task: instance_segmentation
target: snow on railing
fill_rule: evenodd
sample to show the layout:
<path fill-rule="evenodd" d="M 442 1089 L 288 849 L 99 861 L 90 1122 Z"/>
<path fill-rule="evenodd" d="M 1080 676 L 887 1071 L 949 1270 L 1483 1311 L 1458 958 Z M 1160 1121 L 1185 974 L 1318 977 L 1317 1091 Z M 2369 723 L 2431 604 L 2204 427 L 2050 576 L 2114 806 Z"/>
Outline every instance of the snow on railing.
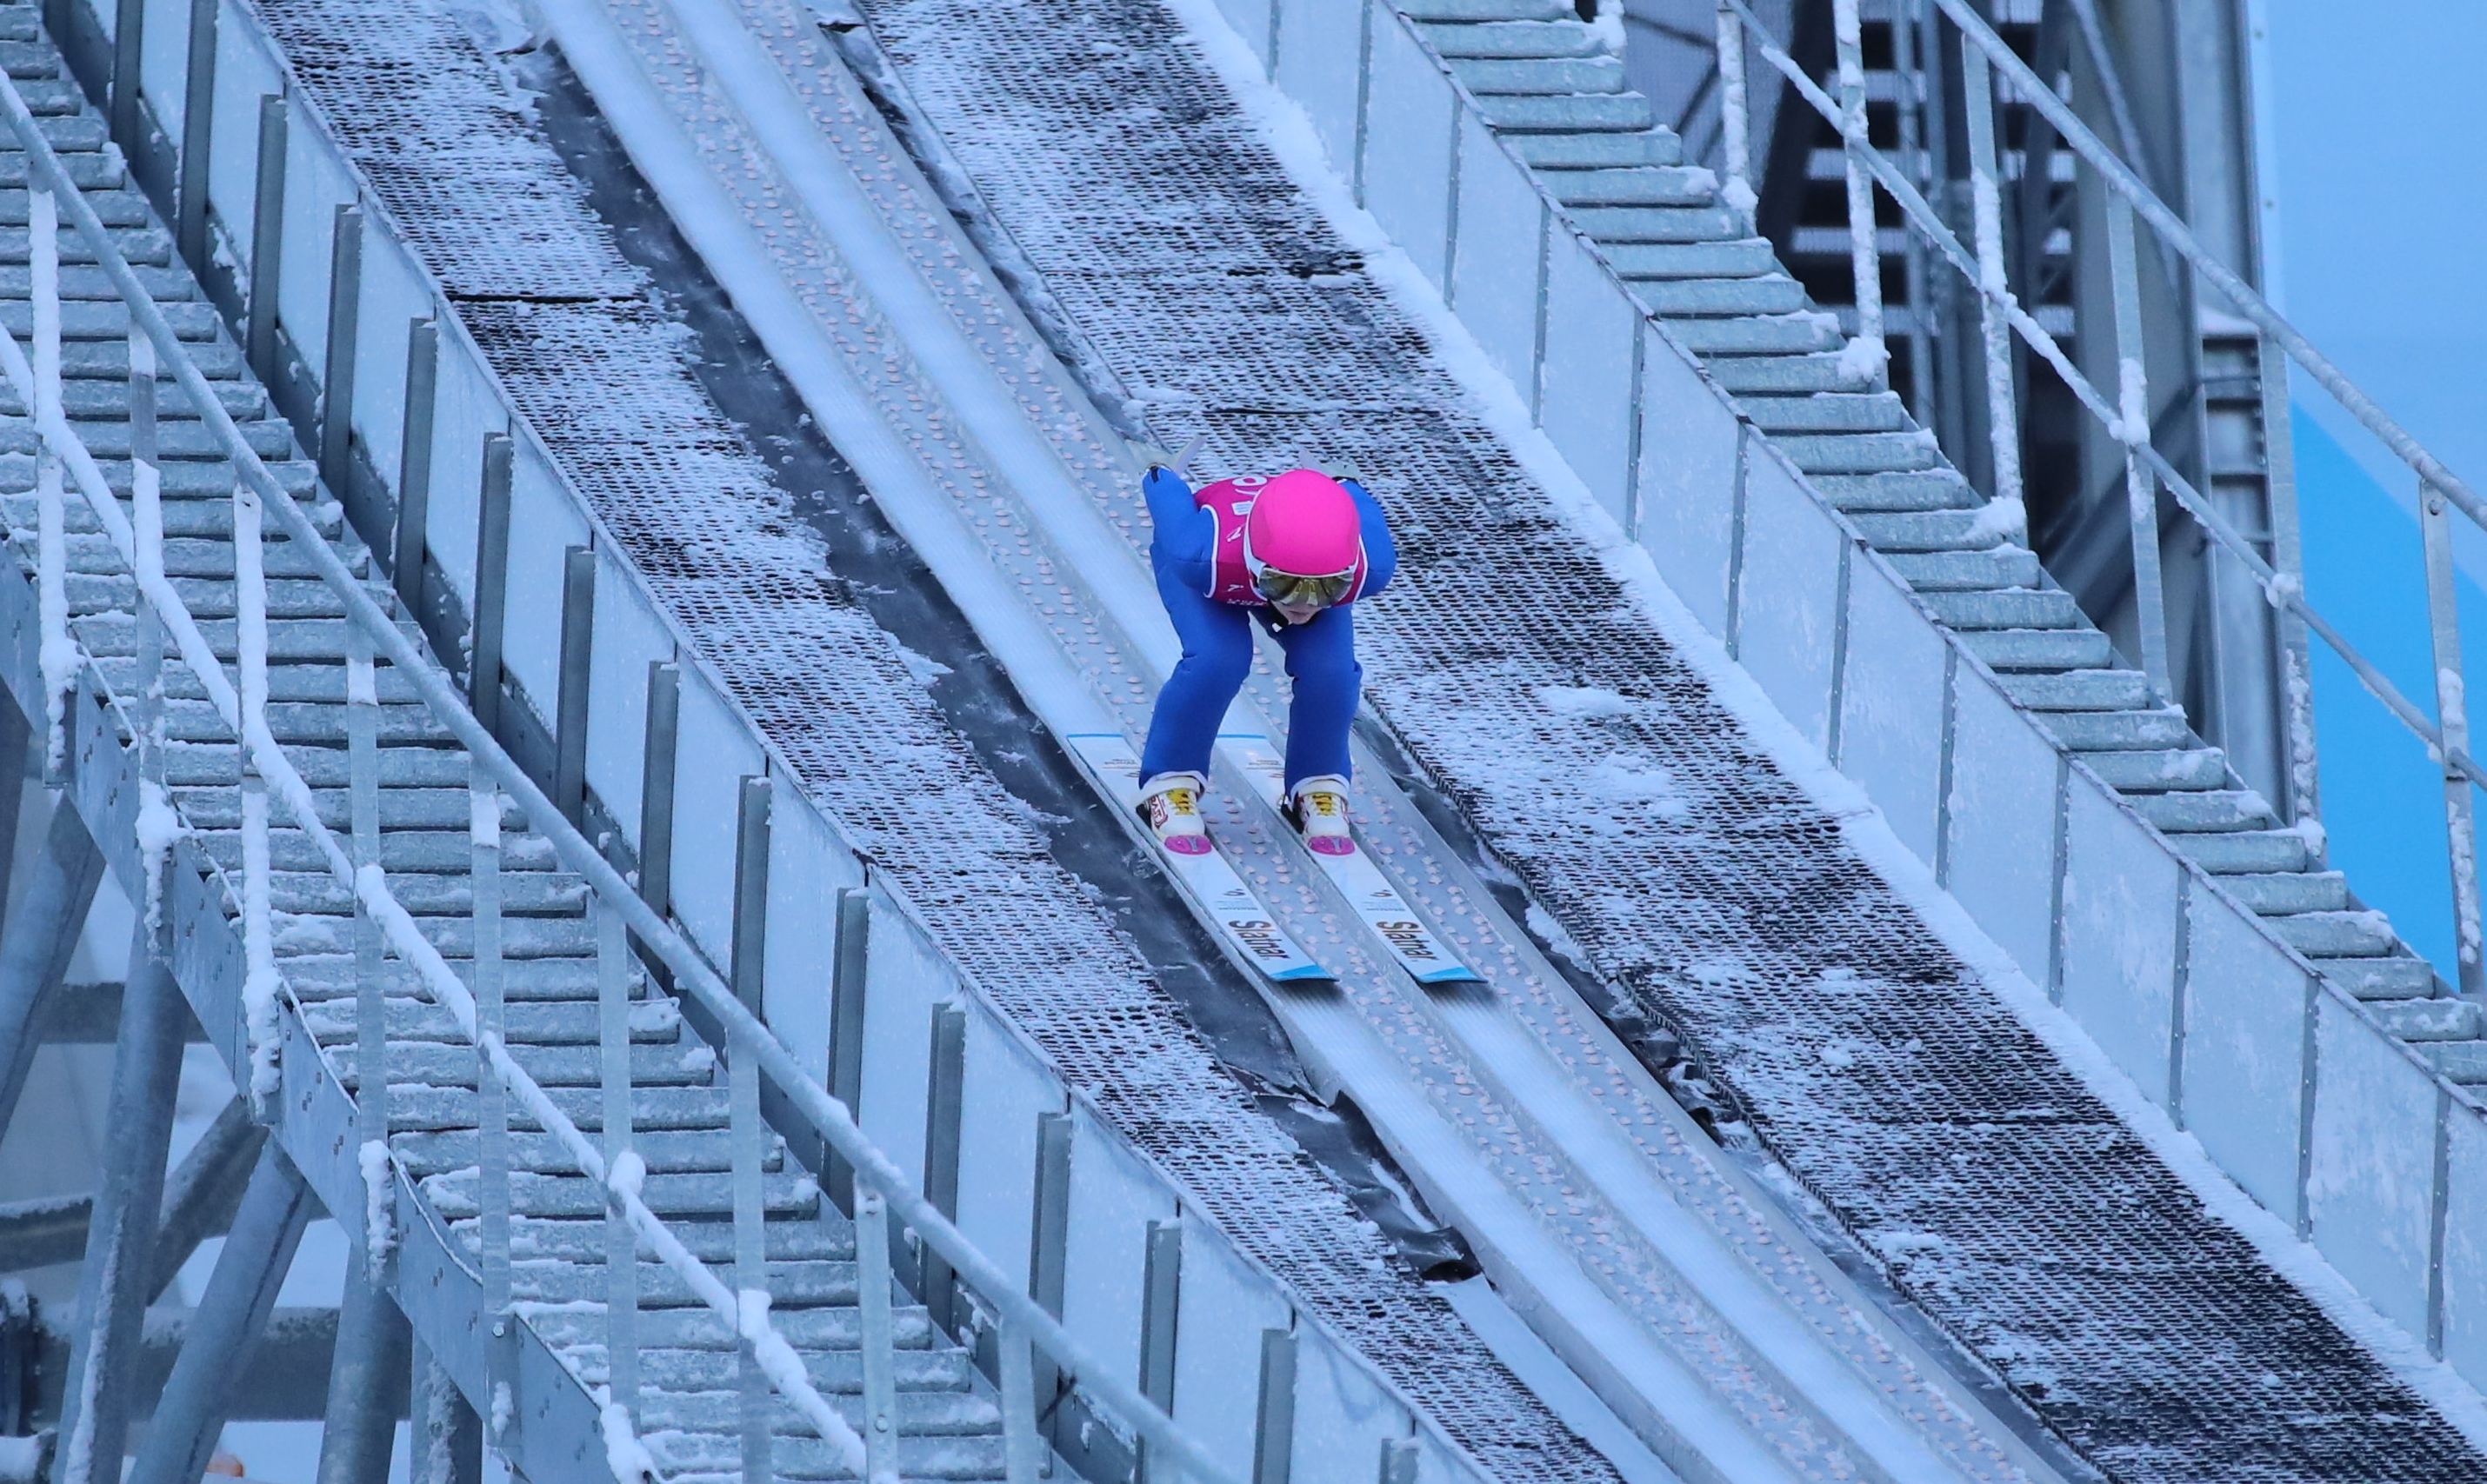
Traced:
<path fill-rule="evenodd" d="M 2470 752 L 2447 505 L 2487 529 L 2487 503 L 2424 449 L 2240 276 L 2213 256 L 2174 213 L 1963 0 L 1931 0 L 1960 31 L 1974 250 L 1968 249 L 1898 165 L 1869 142 L 1855 71 L 1859 0 L 1833 0 L 1841 98 L 1832 98 L 1776 41 L 1745 0 L 1717 0 L 1718 46 L 1732 180 L 1746 133 L 1744 35 L 1809 107 L 1838 129 L 1848 166 L 1851 242 L 1860 333 L 1848 350 L 1881 367 L 1881 268 L 1874 232 L 1875 195 L 1856 182 L 1869 177 L 1900 209 L 1904 221 L 1975 290 L 1981 303 L 1984 366 L 1997 500 L 2020 500 L 2021 477 L 2011 337 L 2019 335 L 2124 451 L 2129 536 L 2135 572 L 2140 660 L 2155 705 L 2172 705 L 2156 496 L 2160 488 L 2257 583 L 2281 630 L 2280 676 L 2293 823 L 2319 841 L 2314 800 L 2314 738 L 2308 633 L 2322 640 L 2406 729 L 2419 738 L 2443 773 L 2462 994 L 2487 995 L 2472 786 L 2487 787 L 2487 770 Z M 2273 549 L 2270 559 L 2152 444 L 2142 366 L 2137 220 L 2261 332 L 2267 384 L 2293 360 L 2418 476 L 2439 723 L 2430 718 L 2305 600 L 2292 491 L 2276 490 Z M 2107 186 L 2107 231 L 2119 383 L 2110 394 L 2096 387 L 2011 291 L 2003 241 L 1995 108 L 2007 99 L 2034 107 Z"/>
<path fill-rule="evenodd" d="M 257 455 L 52 152 L 15 84 L 0 75 L 0 102 L 29 162 L 34 355 L 0 334 L 0 367 L 33 411 L 40 437 L 38 581 L 54 767 L 65 744 L 65 701 L 82 658 L 69 626 L 64 468 L 137 583 L 142 647 L 168 638 L 240 744 L 243 845 L 240 899 L 251 1093 L 264 1102 L 277 1090 L 282 977 L 273 951 L 271 800 L 357 904 L 359 1162 L 371 1199 L 366 1238 L 376 1275 L 386 1257 L 386 1033 L 377 951 L 383 941 L 476 1048 L 480 1111 L 478 1187 L 484 1288 L 491 1314 L 510 1315 L 510 1097 L 549 1134 L 599 1191 L 608 1211 L 607 1385 L 595 1399 L 610 1466 L 627 1484 L 654 1475 L 655 1461 L 638 1438 L 637 1265 L 643 1246 L 737 1336 L 742 1357 L 857 1476 L 881 1484 L 899 1479 L 887 1213 L 893 1213 L 1001 1318 L 998 1352 L 1010 1484 L 1035 1484 L 1044 1453 L 1032 1391 L 1031 1345 L 1145 1440 L 1152 1464 L 1208 1484 L 1241 1484 L 1241 1477 L 1129 1383 L 1106 1368 L 927 1200 L 688 944 L 556 809 L 378 605 Z M 131 313 L 133 426 L 153 427 L 157 365 L 169 371 L 238 474 L 233 500 L 238 686 L 164 572 L 160 483 L 148 449 L 133 448 L 133 510 L 126 512 L 62 407 L 57 221 L 62 206 Z M 737 1281 L 729 1286 L 644 1200 L 645 1161 L 631 1145 L 628 930 L 662 962 L 727 1032 Z M 592 891 L 599 974 L 603 1141 L 590 1140 L 512 1053 L 502 1028 L 499 861 L 501 812 L 513 800 Z M 854 1172 L 866 1429 L 858 1431 L 824 1397 L 768 1313 L 759 1179 L 768 1137 L 757 1094 L 764 1074 Z M 395 893 L 377 855 L 377 658 L 385 658 L 471 755 L 474 987 L 467 987 Z M 344 602 L 349 620 L 348 710 L 352 844 L 341 841 L 268 724 L 265 518 L 272 514 L 287 544 Z M 743 1475 L 767 1479 L 772 1421 L 764 1391 L 742 1417 Z M 500 1324 L 488 1388 L 495 1437 L 510 1406 L 509 1329 Z M 142 847 L 162 854 L 170 833 L 141 809 Z"/>

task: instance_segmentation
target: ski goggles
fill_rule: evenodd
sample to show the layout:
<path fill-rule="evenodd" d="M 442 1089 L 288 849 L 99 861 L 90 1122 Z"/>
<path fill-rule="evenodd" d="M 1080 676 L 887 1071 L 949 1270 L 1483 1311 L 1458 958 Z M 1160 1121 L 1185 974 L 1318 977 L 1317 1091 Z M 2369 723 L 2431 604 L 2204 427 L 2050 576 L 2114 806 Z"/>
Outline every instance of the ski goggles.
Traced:
<path fill-rule="evenodd" d="M 1322 609 L 1333 605 L 1346 596 L 1354 580 L 1354 571 L 1317 576 L 1299 575 L 1264 566 L 1254 575 L 1256 589 L 1265 600 L 1274 605 Z"/>

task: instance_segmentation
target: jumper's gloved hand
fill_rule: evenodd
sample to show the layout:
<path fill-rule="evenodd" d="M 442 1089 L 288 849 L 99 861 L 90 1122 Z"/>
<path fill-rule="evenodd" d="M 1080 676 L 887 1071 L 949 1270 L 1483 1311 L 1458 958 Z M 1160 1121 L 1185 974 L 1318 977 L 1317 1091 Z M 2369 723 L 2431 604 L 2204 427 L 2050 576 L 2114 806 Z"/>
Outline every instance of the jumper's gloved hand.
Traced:
<path fill-rule="evenodd" d="M 1128 444 L 1133 457 L 1140 464 L 1144 472 L 1151 469 L 1173 466 L 1173 456 L 1161 447 L 1152 443 L 1132 441 Z"/>

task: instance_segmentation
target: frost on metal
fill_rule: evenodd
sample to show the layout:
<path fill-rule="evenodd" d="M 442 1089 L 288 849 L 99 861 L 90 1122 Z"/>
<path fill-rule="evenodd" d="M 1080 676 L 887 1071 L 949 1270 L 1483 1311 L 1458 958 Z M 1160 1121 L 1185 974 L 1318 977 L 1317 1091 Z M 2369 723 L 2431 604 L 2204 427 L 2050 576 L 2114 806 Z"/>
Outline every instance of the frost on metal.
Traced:
<path fill-rule="evenodd" d="M 923 693 L 899 648 L 827 574 L 820 544 L 691 375 L 685 332 L 657 305 L 491 64 L 441 14 L 379 0 L 275 0 L 262 10 L 299 75 L 425 263 L 459 299 L 461 320 L 560 464 L 808 792 L 923 913 L 942 946 L 1133 1143 L 1169 1171 L 1240 1246 L 1282 1276 L 1307 1308 L 1348 1337 L 1498 1476 L 1603 1484 L 1612 1471 L 1523 1389 L 1223 1069 L 1148 967 Z M 928 449 L 936 477 L 966 487 L 971 470 Z M 525 238 L 504 265 L 499 243 Z"/>
<path fill-rule="evenodd" d="M 1205 466 L 1231 470 L 1348 458 L 1369 473 L 1401 539 L 1400 583 L 1362 619 L 1368 697 L 1635 1018 L 1661 1020 L 1692 1045 L 1790 1171 L 1878 1260 L 1890 1280 L 1998 1372 L 2067 1440 L 2120 1479 L 2476 1477 L 2477 1458 L 2427 1406 L 2222 1224 L 1843 842 L 1839 826 L 1762 753 L 1635 603 L 1598 547 L 1495 436 L 1406 315 L 1287 176 L 1249 118 L 1163 8 L 1126 0 L 1071 0 L 1037 11 L 997 0 L 864 0 L 876 35 L 1025 260 L 1120 379 L 1208 440 Z"/>
<path fill-rule="evenodd" d="M 393 1206 L 394 1181 L 387 1144 L 378 1138 L 364 1141 L 357 1149 L 357 1161 L 365 1190 L 365 1234 L 367 1270 L 376 1274 L 383 1270 L 396 1243 Z"/>

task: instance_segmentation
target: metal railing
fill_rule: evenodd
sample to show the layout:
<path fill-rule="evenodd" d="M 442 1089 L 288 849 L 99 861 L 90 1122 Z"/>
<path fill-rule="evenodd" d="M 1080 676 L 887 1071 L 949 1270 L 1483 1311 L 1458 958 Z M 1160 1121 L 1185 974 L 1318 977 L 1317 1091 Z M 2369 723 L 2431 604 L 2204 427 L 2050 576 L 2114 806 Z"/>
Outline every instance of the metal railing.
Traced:
<path fill-rule="evenodd" d="M 0 334 L 0 366 L 32 409 L 39 435 L 38 567 L 42 665 L 57 763 L 67 696 L 84 660 L 68 624 L 66 473 L 136 579 L 140 671 L 141 849 L 159 873 L 177 825 L 162 782 L 159 689 L 153 683 L 168 640 L 239 743 L 242 846 L 240 891 L 250 1093 L 263 1104 L 277 1091 L 283 976 L 275 955 L 270 804 L 306 838 L 356 906 L 357 1126 L 367 1182 L 398 1178 L 387 1149 L 383 952 L 394 953 L 476 1048 L 480 1273 L 494 1340 L 486 1418 L 497 1428 L 515 1356 L 517 1315 L 511 1306 L 512 1102 L 554 1138 L 606 1205 L 608 1387 L 598 1401 L 610 1461 L 624 1478 L 655 1467 L 638 1439 L 638 1250 L 648 1248 L 737 1336 L 743 1365 L 742 1476 L 770 1478 L 771 1392 L 784 1399 L 857 1476 L 881 1484 L 900 1477 L 888 1221 L 893 1215 L 1000 1319 L 997 1351 L 1007 1479 L 1036 1484 L 1046 1454 L 1035 1403 L 1035 1354 L 1140 1438 L 1153 1477 L 1241 1484 L 1241 1476 L 1086 1348 L 932 1204 L 670 923 L 647 903 L 492 738 L 442 672 L 401 631 L 253 450 L 49 145 L 15 84 L 0 76 L 0 102 L 29 162 L 33 353 Z M 695 1254 L 641 1195 L 647 1169 L 631 1134 L 629 937 L 633 937 L 725 1030 L 735 1261 L 730 1282 Z M 598 973 L 601 1139 L 590 1139 L 517 1059 L 504 1037 L 500 820 L 512 801 L 590 890 Z M 768 1314 L 761 1175 L 768 1133 L 759 1103 L 765 1078 L 852 1173 L 865 1427 L 855 1428 L 824 1397 Z M 391 666 L 470 756 L 473 977 L 471 992 L 400 900 L 378 856 L 378 660 Z M 269 727 L 266 521 L 270 516 L 289 547 L 346 606 L 349 830 L 341 840 Z M 238 475 L 233 491 L 238 663 L 230 675 L 167 574 L 154 430 L 158 374 L 170 374 Z M 126 512 L 62 406 L 59 231 L 64 212 L 129 310 L 132 498 Z M 389 1246 L 377 1216 L 367 1218 L 368 1274 L 380 1282 Z"/>
<path fill-rule="evenodd" d="M 2084 409 L 2122 447 L 2141 667 L 2155 704 L 2172 705 L 2160 553 L 2159 492 L 2164 490 L 2210 541 L 2256 581 L 2278 629 L 2291 818 L 2318 842 L 2310 634 L 2336 655 L 2442 769 L 2461 993 L 2486 995 L 2472 786 L 2487 787 L 2487 771 L 2470 752 L 2447 507 L 2487 530 L 2487 504 L 2359 388 L 2245 280 L 2210 253 L 2182 220 L 1964 0 L 1926 0 L 1960 33 L 1972 243 L 1967 247 L 1910 177 L 1918 160 L 1895 161 L 1868 141 L 1862 97 L 1859 0 L 1832 0 L 1838 98 L 1830 97 L 1778 42 L 1744 0 L 1717 0 L 1718 60 L 1724 78 L 1725 200 L 1752 201 L 1745 79 L 1746 41 L 1840 136 L 1846 160 L 1851 253 L 1859 328 L 1846 358 L 1858 381 L 1877 380 L 1886 356 L 1881 342 L 1881 270 L 1873 184 L 1892 200 L 1913 235 L 1969 282 L 1978 298 L 1996 500 L 2023 498 L 2012 338 L 2016 335 L 2054 371 Z M 2439 724 L 2418 708 L 2306 600 L 2294 487 L 2273 480 L 2271 554 L 2232 524 L 2152 443 L 2136 245 L 2145 225 L 2157 252 L 2189 268 L 2259 330 L 2264 420 L 2284 419 L 2287 367 L 2299 366 L 2417 476 Z M 2117 387 L 2099 389 L 2013 294 L 2004 245 L 1996 110 L 2006 100 L 2033 107 L 2104 184 Z"/>

